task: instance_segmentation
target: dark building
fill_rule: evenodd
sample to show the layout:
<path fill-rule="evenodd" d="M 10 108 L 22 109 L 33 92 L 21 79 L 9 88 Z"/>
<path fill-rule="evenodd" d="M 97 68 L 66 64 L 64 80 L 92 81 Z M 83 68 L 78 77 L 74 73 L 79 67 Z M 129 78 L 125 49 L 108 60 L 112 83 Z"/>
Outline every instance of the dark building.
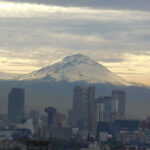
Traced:
<path fill-rule="evenodd" d="M 73 106 L 72 113 L 73 117 L 72 121 L 77 124 L 83 124 L 85 128 L 89 129 L 90 130 L 94 130 L 96 122 L 96 114 L 95 109 L 96 111 L 95 94 L 95 87 L 88 86 L 84 87 L 80 86 L 76 86 L 74 87 L 73 98 Z"/>
<path fill-rule="evenodd" d="M 125 117 L 125 113 L 126 101 L 126 95 L 124 91 L 118 90 L 114 90 L 116 91 L 112 91 L 112 97 L 113 99 L 118 101 L 118 111 L 120 114 L 122 119 L 126 118 Z"/>
<path fill-rule="evenodd" d="M 120 130 L 130 130 L 128 131 L 138 130 L 139 129 L 139 125 L 140 125 L 138 120 L 117 120 L 115 123 L 116 127 Z"/>
<path fill-rule="evenodd" d="M 11 119 L 16 119 L 18 117 L 23 117 L 24 115 L 24 109 L 25 97 L 25 93 L 24 89 L 18 88 L 13 88 L 9 94 L 8 97 L 8 117 Z"/>
<path fill-rule="evenodd" d="M 62 140 L 69 141 L 72 137 L 72 128 L 64 127 L 50 127 L 48 130 L 48 131 L 50 138 L 61 139 Z"/>
<path fill-rule="evenodd" d="M 106 132 L 111 135 L 114 135 L 117 130 L 115 123 L 105 122 L 98 122 L 97 125 L 97 137 L 96 135 L 98 142 L 99 140 L 100 132 Z"/>
<path fill-rule="evenodd" d="M 51 150 L 51 142 L 47 140 L 43 140 L 33 139 L 23 139 L 22 141 L 21 150 Z"/>
<path fill-rule="evenodd" d="M 110 132 L 110 127 L 112 124 L 113 123 L 103 122 L 98 122 L 97 130 L 100 132 Z"/>
<path fill-rule="evenodd" d="M 55 122 L 56 108 L 50 107 L 46 108 L 45 107 L 45 111 L 48 115 L 48 126 L 51 127 L 49 126 L 54 126 Z"/>

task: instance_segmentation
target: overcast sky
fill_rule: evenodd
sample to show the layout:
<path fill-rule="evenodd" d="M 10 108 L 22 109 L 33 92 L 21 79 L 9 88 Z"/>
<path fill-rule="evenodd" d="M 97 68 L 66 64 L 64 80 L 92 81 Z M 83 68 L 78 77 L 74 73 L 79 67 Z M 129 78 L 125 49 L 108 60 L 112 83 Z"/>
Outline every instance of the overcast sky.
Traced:
<path fill-rule="evenodd" d="M 0 72 L 17 73 L 21 74 L 30 72 L 44 66 L 49 65 L 58 61 L 64 57 L 76 53 L 80 53 L 85 54 L 104 65 L 114 72 L 121 76 L 125 79 L 150 85 L 150 10 L 149 8 L 150 4 L 150 0 L 70 0 L 31 0 L 22 1 L 13 0 L 13 2 L 9 1 L 0 1 Z"/>

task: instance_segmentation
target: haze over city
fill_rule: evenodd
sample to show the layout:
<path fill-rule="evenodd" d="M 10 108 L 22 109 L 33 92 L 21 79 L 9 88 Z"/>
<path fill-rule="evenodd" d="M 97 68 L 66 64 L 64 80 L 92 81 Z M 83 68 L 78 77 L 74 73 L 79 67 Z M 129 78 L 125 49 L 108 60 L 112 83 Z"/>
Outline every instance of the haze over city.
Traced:
<path fill-rule="evenodd" d="M 70 0 L 64 0 L 63 2 L 59 0 L 54 1 L 50 0 L 44 1 L 40 0 L 26 1 L 21 0 L 9 1 L 5 0 L 0 2 L 0 70 L 2 78 L 8 78 L 20 74 L 26 74 L 61 60 L 66 56 L 78 53 L 84 54 L 105 66 L 113 72 L 127 80 L 150 86 L 150 42 L 149 43 L 150 35 L 150 13 L 149 8 L 150 2 L 145 0 L 144 1 L 136 0 L 129 1 L 115 0 L 111 2 L 107 0 L 92 1 L 86 0 L 76 1 Z"/>
<path fill-rule="evenodd" d="M 0 0 L 0 150 L 104 150 L 150 150 L 150 46 L 150 0 Z"/>

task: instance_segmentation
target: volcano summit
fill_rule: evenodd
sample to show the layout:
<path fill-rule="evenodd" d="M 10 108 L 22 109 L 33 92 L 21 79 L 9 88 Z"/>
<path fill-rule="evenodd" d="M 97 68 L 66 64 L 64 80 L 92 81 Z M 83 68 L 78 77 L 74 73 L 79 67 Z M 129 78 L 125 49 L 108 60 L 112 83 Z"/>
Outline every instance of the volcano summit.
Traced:
<path fill-rule="evenodd" d="M 21 76 L 14 78 L 17 80 L 37 80 L 56 81 L 60 81 L 64 80 L 71 83 L 79 81 L 83 81 L 89 83 L 109 83 L 115 85 L 127 85 L 131 84 L 127 82 L 120 77 L 115 74 L 102 65 L 86 56 L 82 54 L 77 54 L 70 56 L 66 57 L 61 61 L 52 65 L 42 68 L 41 69 L 30 73 L 25 75 L 21 75 Z"/>

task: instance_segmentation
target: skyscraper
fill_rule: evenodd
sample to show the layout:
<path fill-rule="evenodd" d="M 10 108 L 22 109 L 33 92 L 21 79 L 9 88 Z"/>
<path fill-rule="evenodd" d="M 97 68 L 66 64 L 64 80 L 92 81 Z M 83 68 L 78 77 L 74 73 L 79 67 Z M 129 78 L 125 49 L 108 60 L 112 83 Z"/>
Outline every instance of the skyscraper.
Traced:
<path fill-rule="evenodd" d="M 56 108 L 50 107 L 46 108 L 45 107 L 45 111 L 48 115 L 48 127 L 53 126 L 54 126 L 55 122 Z"/>
<path fill-rule="evenodd" d="M 17 117 L 23 117 L 24 113 L 24 109 L 25 97 L 25 93 L 24 89 L 18 88 L 13 88 L 9 94 L 8 97 L 8 117 L 11 119 L 15 119 Z"/>
<path fill-rule="evenodd" d="M 112 97 L 108 97 L 104 96 L 106 97 L 101 97 L 96 99 L 97 105 L 97 117 L 98 121 L 105 122 L 111 122 L 112 118 L 111 119 L 112 115 Z"/>
<path fill-rule="evenodd" d="M 84 87 L 79 86 L 75 86 L 74 88 L 73 97 L 73 120 L 74 122 L 84 124 L 89 130 L 93 130 L 91 129 L 94 128 L 94 120 L 96 120 L 96 116 L 95 107 L 96 109 L 95 100 L 95 87 L 88 86 Z"/>
<path fill-rule="evenodd" d="M 118 104 L 118 111 L 123 119 L 125 117 L 125 113 L 126 101 L 126 95 L 124 91 L 118 90 L 114 90 L 116 91 L 112 91 L 112 96 L 113 100 L 117 100 Z"/>

